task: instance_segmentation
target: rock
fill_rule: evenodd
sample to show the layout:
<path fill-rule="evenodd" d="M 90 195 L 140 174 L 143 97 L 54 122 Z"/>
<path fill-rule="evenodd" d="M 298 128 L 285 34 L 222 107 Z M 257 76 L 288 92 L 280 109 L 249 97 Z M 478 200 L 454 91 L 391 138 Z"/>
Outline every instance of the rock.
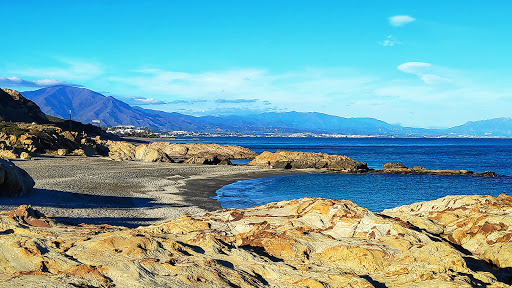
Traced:
<path fill-rule="evenodd" d="M 20 159 L 27 160 L 31 159 L 31 158 L 30 154 L 26 152 L 22 152 L 20 155 Z"/>
<path fill-rule="evenodd" d="M 35 183 L 34 181 L 26 171 L 15 166 L 12 162 L 8 160 L 0 159 L 0 196 L 6 196 L 10 197 L 15 196 L 21 196 L 30 193 Z"/>
<path fill-rule="evenodd" d="M 73 151 L 70 154 L 70 155 L 75 156 L 87 156 L 85 151 L 82 149 L 77 149 Z"/>
<path fill-rule="evenodd" d="M 57 151 L 57 155 L 60 156 L 64 156 L 68 155 L 68 150 L 66 149 L 58 149 Z"/>
<path fill-rule="evenodd" d="M 109 141 L 105 144 L 108 148 L 108 157 L 114 160 L 119 161 L 134 160 L 135 158 L 136 150 L 136 146 L 131 143 L 124 141 Z"/>
<path fill-rule="evenodd" d="M 393 217 L 397 217 L 431 233 L 439 235 L 445 239 L 468 250 L 474 255 L 501 268 L 512 268 L 512 197 L 502 194 L 497 198 L 490 196 L 447 196 L 436 200 L 411 204 L 383 211 L 383 214 Z"/>
<path fill-rule="evenodd" d="M 207 144 L 197 143 L 179 144 L 164 142 L 151 142 L 153 143 L 138 145 L 135 158 L 138 159 L 150 162 L 167 162 L 171 161 L 176 162 L 180 162 L 184 161 L 190 164 L 211 164 L 228 163 L 227 160 L 238 159 L 253 159 L 257 154 L 249 149 L 243 147 L 232 145 Z"/>
<path fill-rule="evenodd" d="M 388 162 L 383 164 L 383 170 L 387 170 L 400 169 L 407 169 L 407 168 L 403 163 L 399 162 Z"/>
<path fill-rule="evenodd" d="M 172 162 L 171 158 L 163 151 L 160 148 L 148 145 L 149 144 L 141 144 L 143 145 L 139 145 L 136 149 L 135 155 L 136 159 L 142 160 L 148 162 Z"/>
<path fill-rule="evenodd" d="M 472 256 L 464 255 L 449 243 L 417 229 L 413 229 L 405 222 L 375 214 L 346 200 L 337 200 L 305 198 L 297 200 L 278 202 L 242 210 L 228 209 L 192 216 L 188 215 L 157 225 L 132 229 L 102 225 L 84 225 L 72 227 L 54 222 L 26 206 L 19 207 L 16 211 L 0 214 L 0 227 L 3 231 L 0 240 L 0 280 L 5 287 L 61 287 L 194 287 L 468 287 L 509 287 L 498 270 L 487 270 Z"/>
<path fill-rule="evenodd" d="M 0 150 L 0 158 L 3 159 L 14 159 L 19 158 L 19 154 L 18 156 L 14 151 L 10 150 Z"/>
<path fill-rule="evenodd" d="M 268 167 L 269 163 L 275 168 L 293 169 L 316 168 L 316 169 L 325 168 L 346 172 L 364 172 L 369 171 L 366 162 L 355 161 L 346 156 L 325 154 L 326 153 L 297 152 L 293 151 L 278 150 L 274 153 L 266 151 L 259 155 L 253 160 L 246 165 Z"/>

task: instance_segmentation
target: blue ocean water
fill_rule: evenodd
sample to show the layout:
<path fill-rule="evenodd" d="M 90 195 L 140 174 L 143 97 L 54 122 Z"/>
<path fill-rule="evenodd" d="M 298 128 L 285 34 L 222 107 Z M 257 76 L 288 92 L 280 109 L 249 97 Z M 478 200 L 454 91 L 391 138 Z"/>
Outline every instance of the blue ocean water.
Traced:
<path fill-rule="evenodd" d="M 361 175 L 341 174 L 315 174 L 282 176 L 240 181 L 226 186 L 217 191 L 217 199 L 224 208 L 244 208 L 276 201 L 294 199 L 307 196 L 340 199 L 349 199 L 361 206 L 376 212 L 386 209 L 421 201 L 433 200 L 448 195 L 470 195 L 475 194 L 497 196 L 501 193 L 512 195 L 512 139 L 425 138 L 265 138 L 216 137 L 200 139 L 204 142 L 239 145 L 249 148 L 259 153 L 269 151 L 273 152 L 278 149 L 311 152 L 319 152 L 346 155 L 355 160 L 368 162 L 368 168 L 381 168 L 384 162 L 403 162 L 407 167 L 420 166 L 430 169 L 464 169 L 479 172 L 490 170 L 504 176 L 496 178 L 454 176 L 365 174 Z"/>

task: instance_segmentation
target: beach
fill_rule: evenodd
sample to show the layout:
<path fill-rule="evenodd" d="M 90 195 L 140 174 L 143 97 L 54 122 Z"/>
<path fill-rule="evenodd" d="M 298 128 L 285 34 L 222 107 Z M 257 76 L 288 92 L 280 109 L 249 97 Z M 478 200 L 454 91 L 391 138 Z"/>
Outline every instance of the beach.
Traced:
<path fill-rule="evenodd" d="M 277 169 L 268 169 L 251 166 L 231 166 L 193 165 L 169 163 L 150 163 L 139 161 L 114 161 L 100 157 L 77 157 L 36 157 L 31 160 L 18 160 L 13 162 L 19 167 L 27 171 L 33 178 L 36 183 L 32 194 L 17 198 L 7 198 L 2 200 L 0 210 L 11 210 L 22 204 L 28 204 L 60 221 L 76 224 L 105 224 L 132 227 L 156 224 L 179 217 L 185 214 L 194 214 L 221 209 L 220 203 L 209 197 L 216 196 L 215 191 L 225 185 L 241 180 L 308 172 Z"/>

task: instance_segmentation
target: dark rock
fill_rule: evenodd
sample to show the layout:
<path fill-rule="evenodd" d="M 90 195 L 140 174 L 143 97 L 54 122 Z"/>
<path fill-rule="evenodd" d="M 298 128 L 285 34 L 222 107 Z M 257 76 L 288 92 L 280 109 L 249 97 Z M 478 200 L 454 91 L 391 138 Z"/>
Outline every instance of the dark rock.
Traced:
<path fill-rule="evenodd" d="M 6 196 L 10 197 L 17 196 L 21 196 L 30 193 L 35 183 L 31 176 L 24 170 L 15 166 L 12 162 L 8 160 L 0 159 L 0 196 Z"/>

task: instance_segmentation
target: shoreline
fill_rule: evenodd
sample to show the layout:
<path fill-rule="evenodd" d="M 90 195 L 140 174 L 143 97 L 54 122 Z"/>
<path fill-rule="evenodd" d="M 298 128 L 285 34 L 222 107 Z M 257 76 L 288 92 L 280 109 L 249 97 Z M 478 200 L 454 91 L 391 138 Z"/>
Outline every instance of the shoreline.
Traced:
<path fill-rule="evenodd" d="M 32 160 L 14 160 L 15 165 L 27 171 L 33 178 L 36 184 L 31 194 L 16 198 L 0 198 L 0 211 L 16 209 L 19 205 L 28 204 L 59 221 L 76 225 L 81 223 L 92 224 L 106 224 L 118 226 L 132 227 L 151 225 L 174 219 L 186 214 L 204 213 L 222 209 L 220 203 L 210 197 L 215 196 L 217 189 L 240 180 L 254 179 L 273 176 L 312 173 L 308 170 L 299 171 L 295 170 L 268 169 L 251 166 L 231 166 L 195 165 L 168 163 L 150 163 L 138 161 L 114 161 L 99 157 L 79 157 L 75 156 L 59 157 L 46 156 L 36 157 Z"/>

